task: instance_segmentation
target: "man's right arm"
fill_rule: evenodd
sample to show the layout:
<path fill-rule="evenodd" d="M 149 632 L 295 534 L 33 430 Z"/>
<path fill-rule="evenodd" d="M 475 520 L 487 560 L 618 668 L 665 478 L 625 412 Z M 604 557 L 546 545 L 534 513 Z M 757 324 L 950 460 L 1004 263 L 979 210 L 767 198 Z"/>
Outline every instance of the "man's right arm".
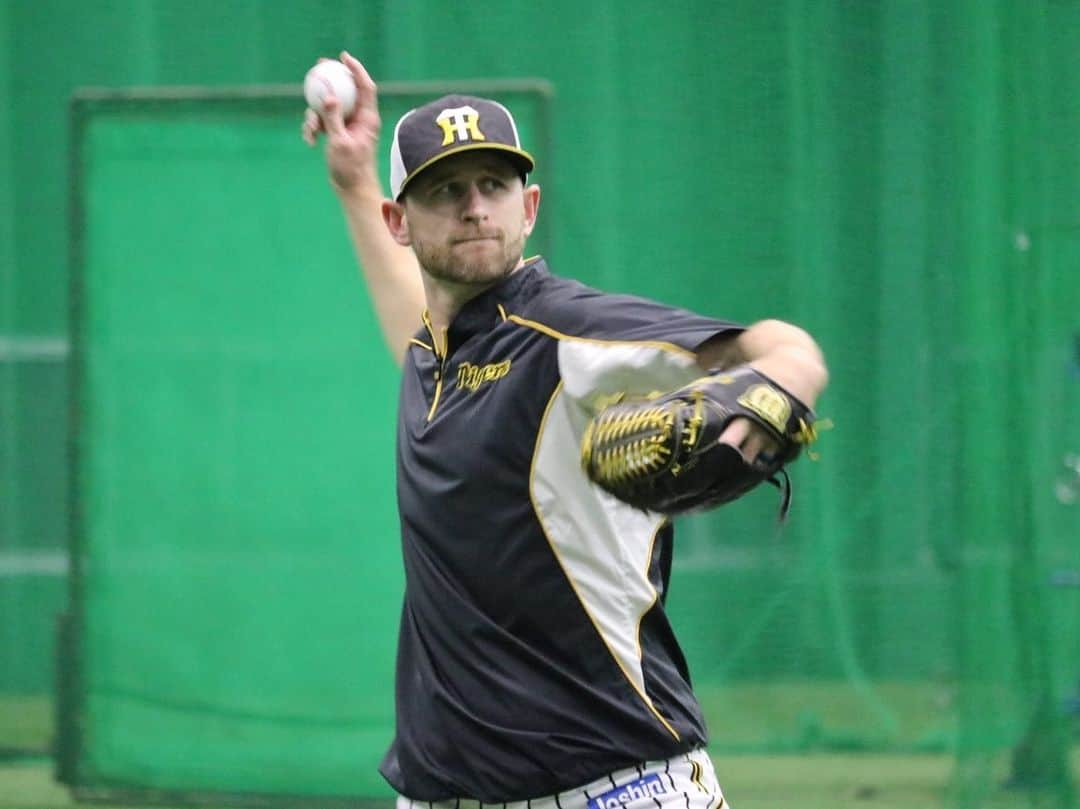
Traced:
<path fill-rule="evenodd" d="M 398 365 L 402 362 L 410 339 L 420 325 L 425 299 L 418 265 L 411 249 L 397 244 L 386 228 L 381 212 L 384 195 L 377 167 L 377 150 L 381 121 L 378 110 L 376 86 L 362 65 L 348 53 L 342 53 L 341 59 L 351 72 L 357 85 L 356 109 L 347 121 L 343 119 L 338 101 L 332 97 L 326 98 L 324 119 L 308 109 L 302 130 L 305 141 L 314 146 L 321 131 L 327 136 L 325 153 L 330 180 L 342 206 L 350 236 L 376 312 L 384 338 Z"/>

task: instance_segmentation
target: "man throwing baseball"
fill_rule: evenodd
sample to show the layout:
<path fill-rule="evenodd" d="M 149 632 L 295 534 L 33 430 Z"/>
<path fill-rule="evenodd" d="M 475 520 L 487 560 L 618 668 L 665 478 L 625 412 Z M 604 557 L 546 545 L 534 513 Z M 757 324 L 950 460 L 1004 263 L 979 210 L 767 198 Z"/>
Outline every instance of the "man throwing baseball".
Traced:
<path fill-rule="evenodd" d="M 705 723 L 665 609 L 675 514 L 724 503 L 767 479 L 787 488 L 783 468 L 814 435 L 812 407 L 828 380 L 822 353 L 804 330 L 772 319 L 744 327 L 632 296 L 606 294 L 553 274 L 542 257 L 525 257 L 524 246 L 539 213 L 541 191 L 527 180 L 535 161 L 520 142 L 511 112 L 494 100 L 453 94 L 420 106 L 397 121 L 390 145 L 390 196 L 385 198 L 374 160 L 380 128 L 375 85 L 359 62 L 343 53 L 358 88 L 356 109 L 346 121 L 331 97 L 321 118 L 309 111 L 302 131 L 309 144 L 325 133 L 327 163 L 387 342 L 402 366 L 397 436 L 397 476 L 406 588 L 401 618 L 396 681 L 396 735 L 379 769 L 399 794 L 399 809 L 421 802 L 447 809 L 497 802 L 527 809 L 611 809 L 624 805 L 713 809 L 725 803 L 707 753 Z"/>

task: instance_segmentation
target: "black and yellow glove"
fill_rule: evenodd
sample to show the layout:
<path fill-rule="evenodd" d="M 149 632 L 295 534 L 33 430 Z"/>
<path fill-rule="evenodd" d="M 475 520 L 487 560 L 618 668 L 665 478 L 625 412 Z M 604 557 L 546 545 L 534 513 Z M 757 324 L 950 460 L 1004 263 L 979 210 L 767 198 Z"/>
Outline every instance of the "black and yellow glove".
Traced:
<path fill-rule="evenodd" d="M 704 509 L 734 500 L 767 480 L 782 490 L 781 518 L 786 516 L 790 501 L 790 482 L 783 467 L 797 457 L 803 447 L 816 439 L 815 415 L 808 407 L 767 377 L 746 365 L 713 373 L 668 394 L 642 399 L 624 398 L 604 408 L 588 423 L 582 441 L 582 465 L 588 477 L 606 491 L 635 508 L 672 515 Z M 771 454 L 748 463 L 737 448 L 718 440 L 728 425 L 741 416 L 766 429 L 779 448 Z"/>

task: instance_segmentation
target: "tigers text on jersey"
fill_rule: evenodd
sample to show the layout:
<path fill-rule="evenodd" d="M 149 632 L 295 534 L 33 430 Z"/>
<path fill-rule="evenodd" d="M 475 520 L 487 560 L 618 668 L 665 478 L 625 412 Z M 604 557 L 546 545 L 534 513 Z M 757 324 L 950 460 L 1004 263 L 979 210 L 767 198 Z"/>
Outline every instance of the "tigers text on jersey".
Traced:
<path fill-rule="evenodd" d="M 643 394 L 674 389 L 701 375 L 693 351 L 708 338 L 740 327 L 632 296 L 605 294 L 549 273 L 543 261 L 536 259 L 465 305 L 442 335 L 426 329 L 414 338 L 404 365 L 399 409 L 397 481 L 406 581 L 397 660 L 396 736 L 379 769 L 401 795 L 424 802 L 460 798 L 500 803 L 549 795 L 643 761 L 667 758 L 705 744 L 705 727 L 684 659 L 662 606 L 671 562 L 672 528 L 662 516 L 633 510 L 590 484 L 581 469 L 579 440 L 589 417 L 616 393 Z"/>

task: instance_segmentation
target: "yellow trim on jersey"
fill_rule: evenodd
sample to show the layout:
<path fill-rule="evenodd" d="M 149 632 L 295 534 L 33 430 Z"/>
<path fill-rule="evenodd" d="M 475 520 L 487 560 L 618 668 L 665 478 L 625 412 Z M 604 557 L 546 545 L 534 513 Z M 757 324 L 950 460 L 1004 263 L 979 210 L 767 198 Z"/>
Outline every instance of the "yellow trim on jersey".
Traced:
<path fill-rule="evenodd" d="M 641 624 L 645 617 L 652 609 L 656 604 L 659 599 L 659 594 L 649 578 L 648 573 L 651 566 L 656 539 L 659 533 L 670 522 L 666 519 L 659 522 L 651 537 L 646 555 L 646 565 L 643 573 L 645 580 L 649 582 L 652 587 L 653 593 L 653 598 L 646 608 L 641 614 L 638 619 L 637 631 L 635 640 L 638 660 L 642 660 L 643 656 L 641 645 Z"/>
<path fill-rule="evenodd" d="M 433 418 L 441 396 L 442 386 L 442 379 L 441 366 L 436 379 L 436 387 L 431 406 L 427 416 L 427 421 L 430 422 Z"/>
<path fill-rule="evenodd" d="M 410 343 L 418 346 L 434 353 L 433 347 L 415 338 L 410 338 Z"/>
<path fill-rule="evenodd" d="M 589 619 L 604 646 L 631 686 L 663 726 L 677 741 L 681 741 L 680 734 L 657 709 L 643 687 L 639 687 L 609 644 L 597 621 L 590 611 L 585 600 L 578 590 L 559 552 L 555 543 L 549 535 L 534 494 L 534 482 L 538 453 L 544 431 L 550 414 L 563 388 L 563 383 L 560 379 L 546 406 L 536 436 L 529 474 L 529 495 L 537 521 L 568 583 L 574 592 L 583 610 Z M 638 651 L 640 661 L 640 641 Z"/>
<path fill-rule="evenodd" d="M 692 769 L 690 780 L 703 792 L 707 794 L 710 792 L 702 780 L 703 770 L 702 766 L 698 761 L 691 759 Z"/>
<path fill-rule="evenodd" d="M 497 304 L 497 308 L 501 317 L 502 321 L 505 322 L 508 317 L 505 309 L 501 304 Z"/>
<path fill-rule="evenodd" d="M 433 346 L 432 349 L 437 358 L 442 358 L 445 352 L 439 348 L 438 339 L 430 315 L 429 310 L 425 309 L 422 315 L 422 321 L 432 339 Z M 447 331 L 444 328 L 444 333 Z"/>
<path fill-rule="evenodd" d="M 663 341 L 643 340 L 626 340 L 606 339 L 576 336 L 563 333 L 547 325 L 512 314 L 507 318 L 517 324 L 540 332 L 559 340 L 571 340 L 604 345 L 625 345 L 651 347 L 679 354 L 688 357 L 697 357 L 696 353 L 675 344 Z"/>
<path fill-rule="evenodd" d="M 439 363 L 439 367 L 435 373 L 436 387 L 431 406 L 428 413 L 427 419 L 428 423 L 433 419 L 441 396 L 446 359 L 446 350 L 448 346 L 448 328 L 443 328 L 443 344 L 441 349 L 431 320 L 429 312 L 426 308 L 422 314 L 422 320 L 432 339 L 433 346 L 431 349 Z"/>

